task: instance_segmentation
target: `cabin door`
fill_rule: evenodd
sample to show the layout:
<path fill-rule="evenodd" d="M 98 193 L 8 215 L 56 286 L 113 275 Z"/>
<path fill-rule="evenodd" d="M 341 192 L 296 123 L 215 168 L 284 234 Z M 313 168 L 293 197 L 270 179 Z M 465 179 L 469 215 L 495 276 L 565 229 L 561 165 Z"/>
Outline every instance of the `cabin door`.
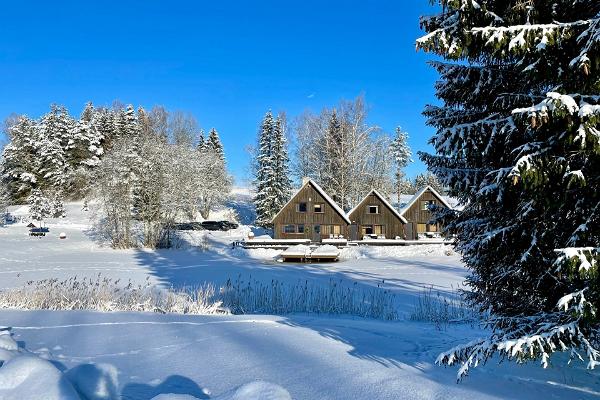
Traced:
<path fill-rule="evenodd" d="M 313 242 L 320 242 L 321 240 L 321 225 L 314 225 L 313 228 Z"/>
<path fill-rule="evenodd" d="M 358 225 L 356 224 L 351 224 L 350 227 L 350 240 L 354 240 L 352 241 L 358 240 Z"/>
<path fill-rule="evenodd" d="M 416 228 L 415 226 L 416 224 L 412 222 L 409 222 L 409 223 L 405 225 L 405 229 L 406 237 L 407 240 L 415 240 L 416 238 Z"/>

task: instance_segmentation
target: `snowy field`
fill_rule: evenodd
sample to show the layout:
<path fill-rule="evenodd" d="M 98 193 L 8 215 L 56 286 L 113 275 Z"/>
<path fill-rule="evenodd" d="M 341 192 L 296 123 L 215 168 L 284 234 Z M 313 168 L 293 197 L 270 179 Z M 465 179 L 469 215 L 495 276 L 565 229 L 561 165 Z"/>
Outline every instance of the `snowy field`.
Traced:
<path fill-rule="evenodd" d="M 544 370 L 534 364 L 523 366 L 495 361 L 475 370 L 460 384 L 455 383 L 456 370 L 434 366 L 435 357 L 444 350 L 486 333 L 468 325 L 450 325 L 440 328 L 431 323 L 410 321 L 409 316 L 425 286 L 450 297 L 467 275 L 458 256 L 442 245 L 344 249 L 339 263 L 307 264 L 284 264 L 274 261 L 279 251 L 231 249 L 230 243 L 245 236 L 250 228 L 243 226 L 232 232 L 197 232 L 184 237 L 194 246 L 177 250 L 115 250 L 101 246 L 89 221 L 91 212 L 83 212 L 80 204 L 70 204 L 67 219 L 47 221 L 51 234 L 43 238 L 30 238 L 23 223 L 0 228 L 0 288 L 23 287 L 28 281 L 48 278 L 93 277 L 99 275 L 139 283 L 148 282 L 167 287 L 200 284 L 207 281 L 218 284 L 239 277 L 269 282 L 273 279 L 293 283 L 306 280 L 325 285 L 332 279 L 356 284 L 361 288 L 385 287 L 395 294 L 400 321 L 386 322 L 345 316 L 307 315 L 271 316 L 267 315 L 203 316 L 138 313 L 106 313 L 83 311 L 0 311 L 0 326 L 10 326 L 20 349 L 3 349 L 0 339 L 0 360 L 13 358 L 0 367 L 0 399 L 22 399 L 35 377 L 27 367 L 19 371 L 15 361 L 27 350 L 51 363 L 69 378 L 85 364 L 109 365 L 116 392 L 124 399 L 150 399 L 161 394 L 175 393 L 193 396 L 187 398 L 263 398 L 284 399 L 286 390 L 293 399 L 584 399 L 600 397 L 600 374 L 585 370 L 581 363 L 567 369 L 564 357 L 556 357 L 551 368 Z M 26 210 L 13 207 L 13 213 L 24 215 Z M 67 233 L 67 240 L 57 239 L 60 232 Z M 19 379 L 9 379 L 16 369 Z"/>

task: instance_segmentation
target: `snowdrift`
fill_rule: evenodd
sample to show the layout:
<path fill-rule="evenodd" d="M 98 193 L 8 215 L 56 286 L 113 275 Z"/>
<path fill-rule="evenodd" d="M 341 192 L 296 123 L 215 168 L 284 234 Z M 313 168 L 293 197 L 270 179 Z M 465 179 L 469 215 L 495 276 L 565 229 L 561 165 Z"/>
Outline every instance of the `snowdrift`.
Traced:
<path fill-rule="evenodd" d="M 44 359 L 18 346 L 17 342 L 13 339 L 8 328 L 0 328 L 0 399 L 7 400 L 41 399 L 48 400 L 116 400 L 120 398 L 118 390 L 118 370 L 110 364 L 81 364 L 63 372 L 52 361 Z M 291 396 L 284 388 L 268 382 L 256 381 L 241 386 L 214 398 L 216 400 L 291 400 Z M 152 399 L 157 400 L 193 400 L 198 398 L 185 394 L 162 393 Z"/>

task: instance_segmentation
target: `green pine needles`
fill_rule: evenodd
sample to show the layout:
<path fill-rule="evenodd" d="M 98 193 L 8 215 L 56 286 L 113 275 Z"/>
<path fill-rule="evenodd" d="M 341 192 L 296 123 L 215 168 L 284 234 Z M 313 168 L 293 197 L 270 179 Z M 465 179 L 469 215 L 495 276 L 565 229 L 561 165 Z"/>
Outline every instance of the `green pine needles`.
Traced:
<path fill-rule="evenodd" d="M 431 63 L 441 76 L 435 88 L 442 105 L 429 105 L 424 113 L 437 132 L 431 140 L 437 154 L 420 153 L 420 157 L 465 206 L 463 211 L 453 215 L 446 228 L 457 235 L 457 249 L 472 272 L 467 281 L 471 290 L 465 294 L 468 302 L 491 315 L 487 323 L 492 332 L 489 337 L 459 346 L 439 356 L 438 363 L 449 365 L 460 363 L 458 378 L 495 355 L 519 362 L 537 359 L 546 367 L 555 351 L 569 352 L 572 358 L 585 360 L 590 369 L 600 364 L 599 316 L 600 292 L 598 273 L 600 250 L 600 4 L 597 0 L 513 1 L 481 0 L 438 0 L 442 10 L 438 15 L 422 18 L 421 26 L 428 33 L 417 41 L 417 48 L 434 53 L 444 60 Z"/>

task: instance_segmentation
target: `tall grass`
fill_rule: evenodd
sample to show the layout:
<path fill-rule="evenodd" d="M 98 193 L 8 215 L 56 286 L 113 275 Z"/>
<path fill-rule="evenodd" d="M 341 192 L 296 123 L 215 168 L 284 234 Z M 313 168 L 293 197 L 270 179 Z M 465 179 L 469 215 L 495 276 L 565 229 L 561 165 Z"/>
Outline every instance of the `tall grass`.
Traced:
<path fill-rule="evenodd" d="M 197 287 L 194 291 L 188 290 L 166 290 L 149 284 L 147 279 L 145 284 L 134 285 L 129 281 L 125 286 L 118 280 L 103 277 L 99 274 L 95 279 L 88 278 L 80 279 L 73 277 L 65 280 L 51 279 L 36 281 L 29 281 L 25 287 L 4 290 L 0 291 L 0 308 L 35 310 L 91 310 L 108 312 L 113 311 L 130 311 L 193 314 L 206 314 L 227 313 L 218 301 L 211 301 L 215 293 L 214 287 L 208 284 Z"/>
<path fill-rule="evenodd" d="M 410 319 L 414 321 L 427 322 L 432 322 L 440 329 L 445 328 L 448 324 L 455 323 L 475 323 L 481 319 L 480 314 L 464 301 L 461 291 L 458 289 L 452 288 L 450 295 L 444 295 L 438 291 L 434 291 L 433 287 L 424 288 L 418 296 L 411 314 Z"/>
<path fill-rule="evenodd" d="M 368 289 L 360 288 L 356 282 L 349 285 L 341 280 L 329 280 L 328 285 L 323 286 L 312 283 L 307 280 L 291 284 L 273 280 L 269 283 L 250 279 L 245 281 L 239 277 L 234 281 L 228 280 L 225 286 L 221 288 L 221 292 L 223 304 L 236 314 L 254 313 L 273 314 L 307 313 L 328 314 L 343 314 L 385 320 L 396 320 L 398 316 L 394 303 L 395 295 L 389 291 L 378 286 Z"/>
<path fill-rule="evenodd" d="M 267 283 L 252 279 L 244 280 L 239 276 L 234 280 L 228 280 L 225 285 L 218 287 L 210 283 L 192 287 L 166 289 L 151 285 L 147 280 L 145 284 L 135 285 L 130 282 L 126 284 L 99 275 L 94 279 L 80 279 L 76 277 L 63 280 L 53 279 L 28 282 L 25 287 L 4 290 L 0 291 L 0 308 L 35 310 L 90 310 L 107 312 L 114 311 L 131 311 L 206 315 L 211 314 L 268 314 L 283 315 L 293 313 L 310 313 L 348 315 L 385 320 L 395 320 L 398 316 L 394 306 L 394 295 L 387 290 L 377 287 L 367 289 L 359 288 L 356 283 L 347 285 L 342 281 L 330 280 L 328 285 L 321 285 L 307 281 L 290 284 L 274 280 Z"/>

